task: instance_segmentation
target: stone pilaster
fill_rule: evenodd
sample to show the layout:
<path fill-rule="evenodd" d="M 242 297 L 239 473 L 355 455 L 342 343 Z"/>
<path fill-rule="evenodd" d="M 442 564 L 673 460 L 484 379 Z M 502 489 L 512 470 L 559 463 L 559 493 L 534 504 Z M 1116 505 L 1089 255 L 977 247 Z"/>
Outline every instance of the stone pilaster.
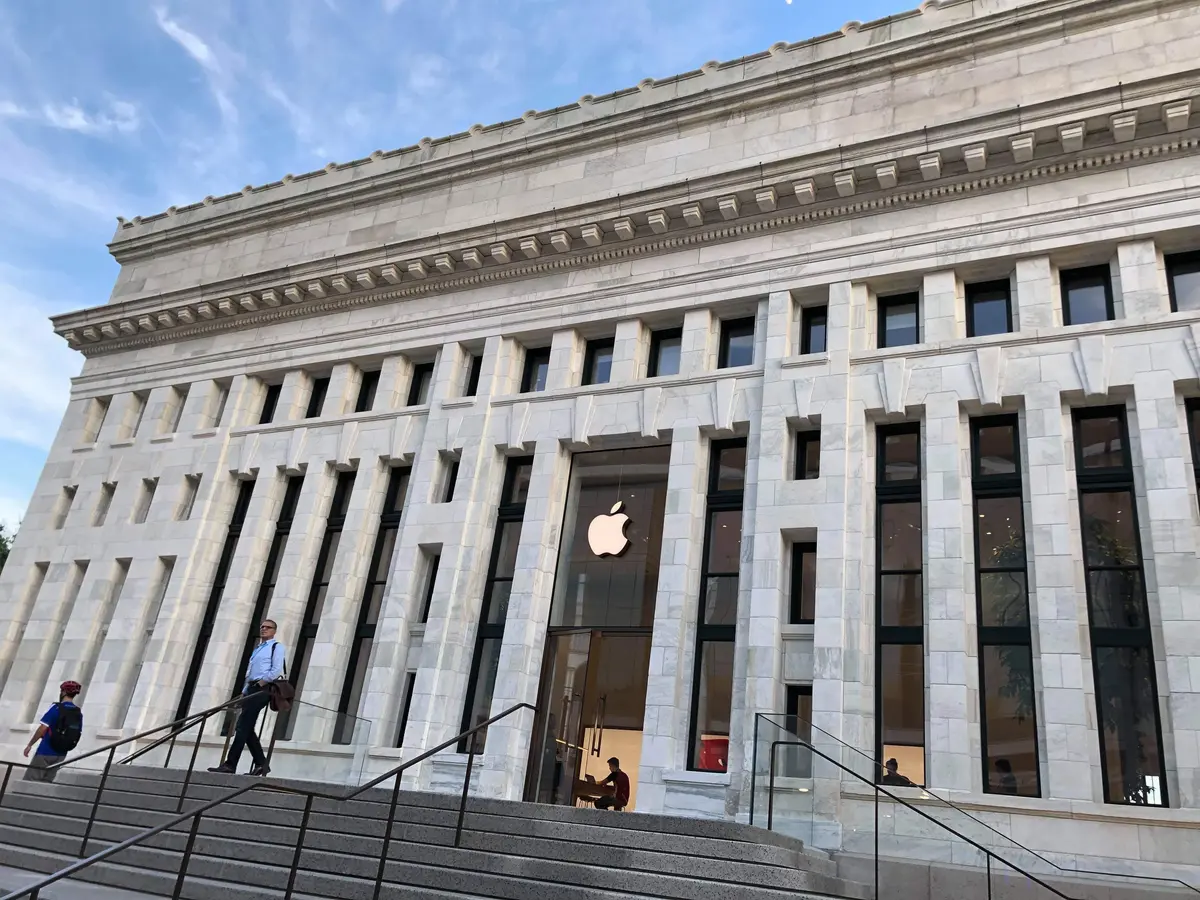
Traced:
<path fill-rule="evenodd" d="M 963 338 L 966 334 L 965 319 L 964 290 L 962 282 L 953 270 L 928 273 L 923 278 L 921 302 L 921 343 L 936 343 Z"/>
<path fill-rule="evenodd" d="M 586 343 L 577 330 L 568 329 L 555 332 L 552 338 L 549 368 L 546 385 L 547 390 L 575 387 L 581 383 Z"/>
<path fill-rule="evenodd" d="M 1057 270 L 1052 266 L 1048 257 L 1043 256 L 1017 260 L 1015 272 L 1014 320 L 1019 322 L 1021 331 L 1041 330 L 1060 327 L 1063 323 L 1060 292 Z"/>
<path fill-rule="evenodd" d="M 717 357 L 717 331 L 719 324 L 708 308 L 688 310 L 685 314 L 681 341 L 680 376 L 696 377 L 715 368 Z"/>
<path fill-rule="evenodd" d="M 204 380 L 191 384 L 179 419 L 178 430 L 181 434 L 188 435 L 200 430 L 214 427 L 220 399 L 224 389 L 220 383 L 212 380 Z M 228 410 L 229 398 L 226 399 L 226 407 Z"/>
<path fill-rule="evenodd" d="M 647 369 L 650 340 L 650 331 L 640 319 L 631 319 L 618 322 L 615 329 L 613 356 L 610 383 L 616 384 L 636 381 L 645 377 Z"/>
<path fill-rule="evenodd" d="M 1152 239 L 1119 244 L 1117 248 L 1120 293 L 1125 319 L 1159 318 L 1171 312 L 1164 257 Z"/>

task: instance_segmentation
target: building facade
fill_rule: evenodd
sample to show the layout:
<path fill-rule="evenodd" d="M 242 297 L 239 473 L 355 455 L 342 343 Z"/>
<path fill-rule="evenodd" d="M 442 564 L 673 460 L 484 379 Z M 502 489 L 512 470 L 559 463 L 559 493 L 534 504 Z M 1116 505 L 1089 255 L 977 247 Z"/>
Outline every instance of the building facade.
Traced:
<path fill-rule="evenodd" d="M 633 774 L 636 810 L 748 819 L 752 769 L 762 769 L 755 714 L 778 713 L 818 746 L 847 746 L 968 807 L 1053 858 L 1190 874 L 1200 812 L 1200 255 L 1200 122 L 1196 91 L 1200 9 L 1175 0 L 928 0 L 919 10 L 616 93 L 300 175 L 120 224 L 110 247 L 122 268 L 109 303 L 56 318 L 58 333 L 88 357 L 0 584 L 0 715 L 11 755 L 63 678 L 81 680 L 94 745 L 231 697 L 260 617 L 277 619 L 303 706 L 276 751 L 298 775 L 347 779 L 384 770 L 519 702 L 535 706 L 489 728 L 479 766 L 479 790 L 507 798 L 566 803 L 611 753 Z M 836 848 L 866 807 L 853 779 L 800 773 L 812 840 Z M 457 789 L 467 756 L 448 752 L 421 766 L 414 784 Z"/>

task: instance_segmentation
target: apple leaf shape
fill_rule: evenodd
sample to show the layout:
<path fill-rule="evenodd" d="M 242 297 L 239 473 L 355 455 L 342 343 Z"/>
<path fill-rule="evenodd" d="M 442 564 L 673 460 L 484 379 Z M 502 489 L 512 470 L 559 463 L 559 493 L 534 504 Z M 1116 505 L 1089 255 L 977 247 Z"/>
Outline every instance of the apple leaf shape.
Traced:
<path fill-rule="evenodd" d="M 623 501 L 618 501 L 610 508 L 610 514 L 616 514 L 620 512 L 623 505 Z"/>

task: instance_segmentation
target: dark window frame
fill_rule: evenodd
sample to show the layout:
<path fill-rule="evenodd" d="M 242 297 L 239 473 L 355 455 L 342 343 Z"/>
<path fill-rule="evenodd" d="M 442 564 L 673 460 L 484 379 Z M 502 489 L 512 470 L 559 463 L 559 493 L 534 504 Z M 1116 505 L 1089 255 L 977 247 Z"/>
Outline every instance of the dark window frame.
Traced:
<path fill-rule="evenodd" d="M 1081 536 L 1088 614 L 1088 624 L 1101 765 L 1105 803 L 1115 805 L 1136 805 L 1125 799 L 1113 799 L 1109 794 L 1108 756 L 1105 750 L 1104 714 L 1098 651 L 1106 649 L 1130 649 L 1147 651 L 1150 659 L 1149 673 L 1150 691 L 1154 703 L 1155 735 L 1158 752 L 1160 808 L 1170 808 L 1170 803 L 1155 652 L 1145 574 L 1145 565 L 1126 409 L 1121 405 L 1076 408 L 1072 410 L 1072 432 L 1075 458 L 1077 498 L 1081 532 L 1084 526 L 1084 496 L 1094 493 L 1101 494 L 1124 491 L 1128 493 L 1137 560 L 1136 565 L 1115 565 L 1093 566 L 1088 564 L 1086 535 Z M 1095 621 L 1091 571 L 1137 571 L 1142 589 L 1142 628 L 1097 627 Z M 1119 466 L 1084 468 L 1079 424 L 1088 419 L 1117 418 L 1125 461 Z"/>
<path fill-rule="evenodd" d="M 549 371 L 551 355 L 551 348 L 545 346 L 539 348 L 526 348 L 521 381 L 519 392 L 523 394 L 527 393 L 544 392 L 549 386 Z M 543 362 L 546 367 L 546 381 L 540 388 L 536 387 L 536 377 L 538 368 Z"/>
<path fill-rule="evenodd" d="M 417 672 L 413 671 L 407 671 L 405 677 L 403 692 L 403 706 L 400 712 L 398 723 L 397 734 L 394 745 L 397 749 L 402 747 L 409 719 Z"/>
<path fill-rule="evenodd" d="M 422 614 L 419 620 L 420 624 L 426 624 L 430 615 L 437 577 L 440 565 L 441 552 L 440 548 L 436 551 L 429 551 L 424 554 L 426 561 L 424 568 L 425 580 L 423 594 Z"/>
<path fill-rule="evenodd" d="M 814 480 L 820 478 L 820 430 L 802 430 L 794 433 L 793 470 L 793 480 Z M 807 450 L 815 443 L 817 450 L 817 471 L 811 478 L 808 474 L 807 459 Z"/>
<path fill-rule="evenodd" d="M 445 467 L 443 481 L 441 487 L 441 497 L 439 502 L 444 503 L 449 503 L 453 501 L 460 467 L 460 460 L 453 458 L 447 458 L 442 461 Z"/>
<path fill-rule="evenodd" d="M 611 369 L 615 347 L 615 338 L 588 341 L 586 345 L 583 370 L 581 384 L 584 386 L 610 383 L 612 375 Z M 602 381 L 594 380 L 593 371 L 599 354 L 607 351 L 610 355 L 610 370 L 608 379 Z"/>
<path fill-rule="evenodd" d="M 1106 264 L 1060 270 L 1059 274 L 1060 288 L 1060 300 L 1064 326 L 1075 324 L 1092 324 L 1090 323 L 1075 323 L 1071 321 L 1069 297 L 1071 288 L 1069 281 L 1082 281 L 1093 278 L 1101 280 L 1105 294 L 1106 321 L 1115 321 L 1115 307 L 1110 266 Z"/>
<path fill-rule="evenodd" d="M 755 359 L 756 317 L 751 316 L 732 319 L 724 319 L 720 321 L 720 335 L 717 368 L 722 369 L 733 367 L 729 362 L 730 343 L 733 338 L 747 336 L 751 337 L 751 359 L 749 363 L 744 363 L 737 367 L 755 365 Z"/>
<path fill-rule="evenodd" d="M 1185 414 L 1187 418 L 1187 424 L 1190 448 L 1192 453 L 1194 478 L 1197 490 L 1197 495 L 1200 499 L 1200 427 L 1196 420 L 1200 417 L 1200 397 L 1193 397 L 1185 400 Z"/>
<path fill-rule="evenodd" d="M 426 405 L 431 401 L 429 395 L 433 391 L 434 363 L 429 362 L 413 365 L 409 389 L 406 399 L 406 407 Z M 426 396 L 424 398 L 420 397 L 423 392 Z"/>
<path fill-rule="evenodd" d="M 262 407 L 261 407 L 258 425 L 272 424 L 278 411 L 278 405 L 282 391 L 282 383 L 267 384 Z"/>
<path fill-rule="evenodd" d="M 318 418 L 322 415 L 331 381 L 331 376 L 326 375 L 311 378 L 311 390 L 306 410 L 305 419 Z"/>
<path fill-rule="evenodd" d="M 1179 274 L 1200 274 L 1200 250 L 1168 255 L 1164 257 L 1164 261 L 1167 279 L 1170 308 L 1171 312 L 1179 312 L 1177 301 L 1177 296 L 1175 284 L 1175 276 Z M 1176 272 L 1176 267 L 1186 267 L 1188 271 L 1181 273 Z M 1194 312 L 1198 310 L 1185 310 L 1185 312 Z"/>
<path fill-rule="evenodd" d="M 698 741 L 701 682 L 705 645 L 709 643 L 736 643 L 736 624 L 709 624 L 705 622 L 707 581 L 711 577 L 738 576 L 740 589 L 740 572 L 709 571 L 712 524 L 718 513 L 744 510 L 744 487 L 734 490 L 718 490 L 720 453 L 727 449 L 742 448 L 748 452 L 748 441 L 744 438 L 727 439 L 710 443 L 708 485 L 701 567 L 700 592 L 697 622 L 689 723 L 687 766 L 689 771 L 701 771 L 698 766 Z"/>
<path fill-rule="evenodd" d="M 905 346 L 915 346 L 921 344 L 922 334 L 921 309 L 921 297 L 918 291 L 909 292 L 877 297 L 877 348 L 882 349 Z M 887 331 L 886 326 L 887 316 L 890 311 L 896 308 L 913 305 L 915 312 L 915 340 L 910 343 L 900 344 L 887 344 Z"/>
<path fill-rule="evenodd" d="M 922 486 L 923 468 L 923 454 L 922 428 L 920 421 L 892 425 L 879 425 L 876 429 L 876 525 L 874 538 L 875 596 L 875 716 L 876 780 L 883 776 L 885 758 L 884 747 L 883 684 L 882 662 L 884 646 L 918 646 L 922 647 L 924 726 L 926 733 L 922 745 L 925 781 L 928 782 L 928 703 L 924 700 L 928 690 L 928 667 L 925 658 L 925 618 L 927 611 L 925 602 L 924 531 L 922 526 L 921 569 L 883 569 L 883 542 L 880 532 L 884 505 L 916 502 L 924 518 L 924 506 Z M 883 626 L 883 576 L 896 574 L 917 574 L 921 576 L 922 626 Z M 914 478 L 902 480 L 885 480 L 886 458 L 884 450 L 887 436 L 917 434 L 917 470 Z"/>
<path fill-rule="evenodd" d="M 815 605 L 816 601 L 815 590 L 812 600 L 812 615 L 807 617 L 804 613 L 805 599 L 803 595 L 803 557 L 810 553 L 814 558 L 814 567 L 816 562 L 817 546 L 815 541 L 800 541 L 791 543 L 791 563 L 788 623 L 794 625 L 807 625 L 815 623 Z"/>
<path fill-rule="evenodd" d="M 1029 601 L 1028 560 L 1028 534 L 1024 517 L 1023 476 L 1019 417 L 1016 413 L 972 418 L 970 422 L 970 443 L 971 463 L 974 566 L 979 680 L 982 784 L 984 793 L 1001 793 L 990 791 L 991 773 L 988 765 L 987 702 L 987 685 L 985 667 L 985 647 L 1014 646 L 1027 648 L 1033 662 L 1032 618 Z M 1025 624 L 1009 626 L 984 625 L 982 579 L 985 569 L 982 565 L 979 525 L 979 500 L 1015 498 L 1021 505 L 1021 527 L 1026 551 L 1021 566 L 988 566 L 986 573 L 1020 572 L 1025 584 Z M 981 469 L 980 432 L 983 428 L 1008 427 L 1012 428 L 1015 469 L 1014 473 L 984 474 Z M 1031 697 L 1036 785 L 1035 797 L 1042 797 L 1041 747 L 1038 737 L 1038 711 L 1037 692 L 1031 684 Z"/>
<path fill-rule="evenodd" d="M 828 352 L 828 305 L 813 306 L 802 307 L 800 311 L 801 327 L 800 354 L 805 355 Z M 821 320 L 819 324 L 823 326 L 825 330 L 822 345 L 819 349 L 814 350 L 812 346 L 812 331 L 817 319 Z"/>
<path fill-rule="evenodd" d="M 473 397 L 477 395 L 482 369 L 483 358 L 482 354 L 476 355 L 472 353 L 468 367 L 467 376 L 463 393 L 463 397 Z"/>
<path fill-rule="evenodd" d="M 355 413 L 371 412 L 373 409 L 381 377 L 381 369 L 375 369 L 362 371 L 360 384 L 355 406 Z"/>
<path fill-rule="evenodd" d="M 999 279 L 990 281 L 967 284 L 964 290 L 965 300 L 967 337 L 972 338 L 1013 332 L 1013 311 L 1011 283 L 1009 279 Z M 975 307 L 980 298 L 976 295 L 988 292 L 1003 290 L 1005 297 L 1006 327 L 1004 332 L 989 332 L 984 335 L 977 334 L 975 327 Z"/>
<path fill-rule="evenodd" d="M 663 375 L 658 372 L 662 345 L 664 341 L 680 340 L 680 353 L 682 358 L 682 341 L 683 329 L 679 327 L 652 331 L 651 336 L 647 369 L 647 378 L 670 377 L 679 373 L 670 373 Z"/>

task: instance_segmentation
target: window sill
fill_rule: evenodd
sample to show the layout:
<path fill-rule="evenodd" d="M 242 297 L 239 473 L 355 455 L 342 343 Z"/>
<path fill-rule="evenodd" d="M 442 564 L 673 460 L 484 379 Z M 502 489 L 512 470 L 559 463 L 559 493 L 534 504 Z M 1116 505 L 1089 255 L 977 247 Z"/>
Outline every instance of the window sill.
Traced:
<path fill-rule="evenodd" d="M 133 439 L 127 439 L 125 440 L 111 442 L 109 445 L 110 449 L 117 449 L 131 447 L 135 444 Z"/>
<path fill-rule="evenodd" d="M 808 624 L 786 624 L 781 627 L 782 635 L 784 639 L 804 639 L 813 640 L 815 633 L 815 623 Z"/>
<path fill-rule="evenodd" d="M 687 770 L 670 770 L 662 773 L 662 779 L 664 783 L 727 787 L 730 783 L 730 776 L 728 772 L 714 772 Z"/>
<path fill-rule="evenodd" d="M 214 436 L 218 433 L 218 429 L 214 428 L 209 428 L 193 432 L 192 437 L 195 438 L 206 438 Z"/>
<path fill-rule="evenodd" d="M 462 397 L 446 399 L 441 402 L 441 408 L 446 409 L 463 408 L 473 406 L 478 400 L 478 396 L 472 396 L 468 397 Z"/>
<path fill-rule="evenodd" d="M 89 444 L 84 444 L 78 445 L 72 448 L 72 453 L 85 453 L 94 451 L 96 447 L 96 443 L 91 443 Z"/>
<path fill-rule="evenodd" d="M 830 359 L 828 351 L 819 353 L 801 354 L 785 357 L 781 362 L 781 367 L 785 369 L 792 368 L 800 368 L 820 366 L 827 364 Z"/>
<path fill-rule="evenodd" d="M 169 434 L 165 435 L 156 436 L 150 439 L 151 444 L 173 443 L 177 435 L 173 434 Z"/>
<path fill-rule="evenodd" d="M 410 626 L 409 631 L 410 637 L 423 637 L 427 627 L 427 623 L 419 623 Z"/>

